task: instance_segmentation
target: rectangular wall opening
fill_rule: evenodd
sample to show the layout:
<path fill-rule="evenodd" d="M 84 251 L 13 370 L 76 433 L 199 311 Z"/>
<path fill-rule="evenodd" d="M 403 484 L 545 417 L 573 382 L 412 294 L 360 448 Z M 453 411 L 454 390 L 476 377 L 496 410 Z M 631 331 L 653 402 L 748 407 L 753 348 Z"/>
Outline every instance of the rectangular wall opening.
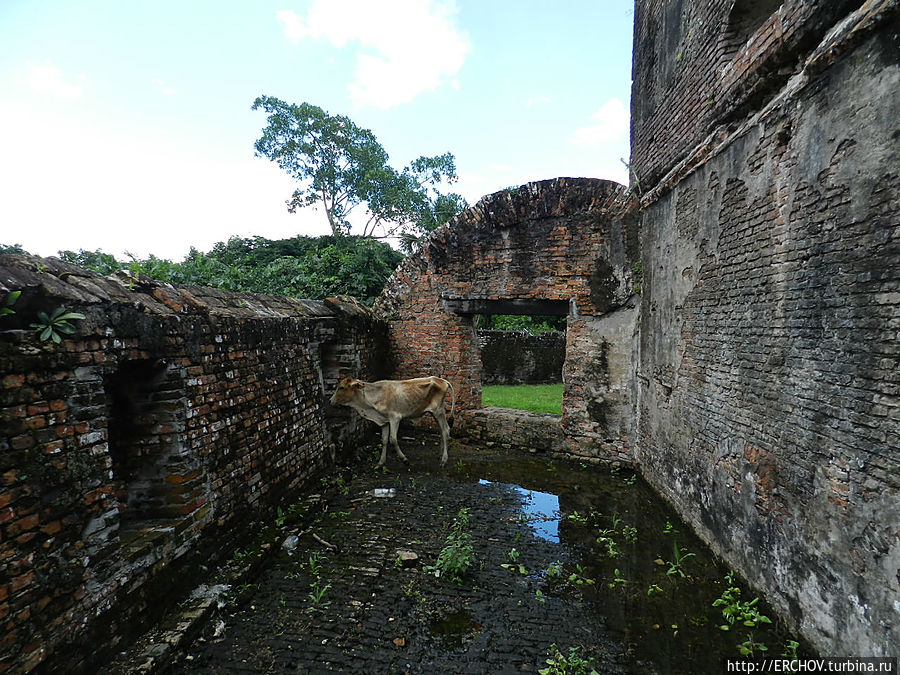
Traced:
<path fill-rule="evenodd" d="M 481 359 L 481 378 L 482 406 L 496 407 L 560 415 L 563 391 L 562 378 L 566 344 L 566 318 L 556 316 L 509 315 L 477 315 L 475 320 Z"/>

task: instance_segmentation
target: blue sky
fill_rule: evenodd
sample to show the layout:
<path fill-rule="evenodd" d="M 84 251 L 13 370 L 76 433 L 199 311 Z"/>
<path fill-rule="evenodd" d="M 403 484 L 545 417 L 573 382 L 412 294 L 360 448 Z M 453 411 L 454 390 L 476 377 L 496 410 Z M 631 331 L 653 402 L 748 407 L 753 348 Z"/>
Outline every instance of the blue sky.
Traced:
<path fill-rule="evenodd" d="M 203 251 L 233 235 L 276 238 L 327 233 L 324 214 L 310 210 L 288 215 L 284 202 L 295 188 L 291 179 L 266 159 L 253 157 L 253 144 L 265 123 L 264 113 L 249 108 L 261 93 L 292 102 L 309 102 L 373 130 L 398 169 L 420 155 L 455 154 L 460 181 L 453 187 L 472 203 L 485 194 L 525 182 L 560 176 L 592 176 L 626 182 L 627 171 L 619 159 L 627 158 L 633 5 L 630 0 L 562 0 L 556 3 L 521 0 L 264 0 L 227 3 L 197 0 L 1 0 L 0 15 L 0 244 L 18 243 L 36 254 L 51 255 L 60 249 L 84 249 L 181 259 L 192 245 Z"/>

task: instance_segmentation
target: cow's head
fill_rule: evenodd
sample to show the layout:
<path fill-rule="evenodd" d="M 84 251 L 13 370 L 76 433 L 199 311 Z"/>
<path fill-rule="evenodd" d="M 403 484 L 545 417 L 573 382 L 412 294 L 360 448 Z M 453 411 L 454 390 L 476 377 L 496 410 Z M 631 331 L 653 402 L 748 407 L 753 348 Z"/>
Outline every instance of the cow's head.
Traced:
<path fill-rule="evenodd" d="M 349 403 L 364 386 L 364 382 L 348 376 L 342 376 L 333 395 L 330 400 L 331 405 L 345 405 Z"/>

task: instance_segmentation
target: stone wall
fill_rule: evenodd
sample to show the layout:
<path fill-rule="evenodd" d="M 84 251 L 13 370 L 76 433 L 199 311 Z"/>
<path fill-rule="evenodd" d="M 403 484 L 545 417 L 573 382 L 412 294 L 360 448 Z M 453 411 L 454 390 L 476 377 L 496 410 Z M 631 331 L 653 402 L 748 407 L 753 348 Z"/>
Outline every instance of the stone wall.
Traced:
<path fill-rule="evenodd" d="M 843 3 L 784 2 L 730 55 L 709 50 L 729 39 L 727 9 L 753 3 L 683 3 L 655 0 L 638 3 L 634 61 L 633 166 L 643 181 L 642 266 L 644 275 L 638 370 L 638 457 L 645 477 L 676 506 L 701 535 L 825 655 L 898 655 L 900 647 L 900 326 L 900 24 L 896 2 Z M 703 107 L 709 92 L 717 92 L 712 105 Z"/>
<path fill-rule="evenodd" d="M 4 635 L 0 648 L 0 672 L 86 666 L 100 647 L 109 650 L 134 627 L 145 610 L 159 610 L 184 578 L 199 572 L 199 566 L 231 552 L 254 522 L 271 517 L 277 503 L 295 494 L 329 463 L 336 447 L 351 444 L 369 430 L 343 417 L 331 418 L 323 394 L 333 388 L 339 369 L 374 378 L 387 374 L 385 326 L 363 308 L 348 302 L 311 302 L 190 287 L 184 289 L 132 277 L 103 277 L 57 261 L 7 256 L 0 258 L 0 299 L 12 290 L 23 290 L 12 315 L 0 319 L 0 621 Z M 40 342 L 27 325 L 38 313 L 62 306 L 87 316 L 60 343 Z"/>
<path fill-rule="evenodd" d="M 526 411 L 489 407 L 473 410 L 467 410 L 462 413 L 465 425 L 467 437 L 489 449 L 504 450 L 512 450 L 530 453 L 567 454 L 568 450 L 559 422 L 559 416 L 550 414 L 533 413 Z"/>
<path fill-rule="evenodd" d="M 629 442 L 633 404 L 632 354 L 636 307 L 634 264 L 638 255 L 637 219 L 621 185 L 604 180 L 559 178 L 489 195 L 430 236 L 418 251 L 399 265 L 376 305 L 390 319 L 390 338 L 397 378 L 436 374 L 453 381 L 460 411 L 481 407 L 481 359 L 472 317 L 477 314 L 568 315 L 566 354 L 563 369 L 564 390 L 560 428 L 570 453 L 586 457 L 601 457 L 609 461 L 631 461 Z"/>
<path fill-rule="evenodd" d="M 482 365 L 481 384 L 530 384 L 557 383 L 561 381 L 566 348 L 565 332 L 548 332 L 536 335 L 532 335 L 524 331 L 478 330 L 478 339 Z"/>

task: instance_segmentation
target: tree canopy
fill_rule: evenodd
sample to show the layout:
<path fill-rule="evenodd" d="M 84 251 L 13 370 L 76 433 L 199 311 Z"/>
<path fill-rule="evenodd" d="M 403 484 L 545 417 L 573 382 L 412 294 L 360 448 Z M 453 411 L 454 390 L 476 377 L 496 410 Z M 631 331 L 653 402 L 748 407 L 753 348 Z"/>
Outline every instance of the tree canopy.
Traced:
<path fill-rule="evenodd" d="M 252 292 L 316 299 L 339 295 L 350 295 L 370 305 L 380 293 L 389 276 L 404 256 L 385 243 L 362 237 L 348 236 L 326 236 L 313 238 L 298 236 L 290 239 L 270 240 L 262 237 L 244 238 L 233 237 L 226 242 L 217 243 L 210 252 L 204 253 L 192 248 L 182 263 L 153 257 L 120 262 L 112 255 L 98 251 L 59 251 L 60 257 L 66 261 L 106 275 L 123 268 L 174 284 L 211 286 L 233 291 Z"/>
<path fill-rule="evenodd" d="M 363 237 L 399 237 L 404 248 L 409 250 L 418 238 L 442 224 L 467 207 L 465 199 L 457 193 L 442 193 L 438 188 L 443 183 L 452 184 L 457 178 L 454 156 L 450 153 L 431 157 L 421 156 L 399 172 L 388 164 L 388 154 L 370 130 L 360 127 L 344 115 L 331 115 L 319 107 L 308 103 L 292 104 L 270 96 L 260 96 L 253 103 L 252 110 L 260 109 L 268 114 L 267 123 L 254 145 L 257 156 L 267 157 L 301 183 L 286 203 L 291 214 L 300 208 L 316 205 L 323 207 L 333 236 L 347 235 L 351 230 L 350 213 L 364 214 L 356 221 Z"/>

